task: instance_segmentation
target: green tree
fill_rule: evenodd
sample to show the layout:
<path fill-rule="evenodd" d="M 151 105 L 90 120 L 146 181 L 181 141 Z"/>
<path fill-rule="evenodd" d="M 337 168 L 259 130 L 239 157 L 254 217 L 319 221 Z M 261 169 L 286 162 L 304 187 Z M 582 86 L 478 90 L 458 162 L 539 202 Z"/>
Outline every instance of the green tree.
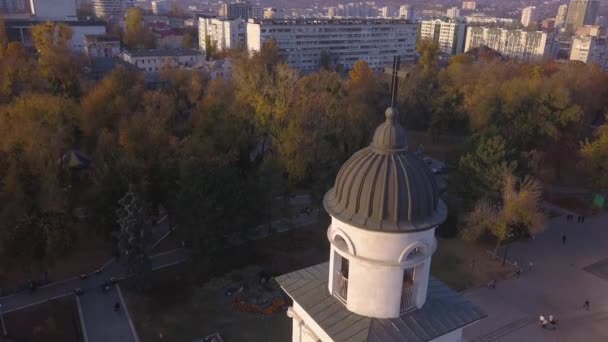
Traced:
<path fill-rule="evenodd" d="M 580 152 L 583 166 L 585 167 L 593 185 L 598 188 L 604 189 L 608 188 L 608 124 L 605 124 L 600 127 L 596 134 L 596 138 L 593 140 L 581 143 Z"/>
<path fill-rule="evenodd" d="M 473 151 L 462 156 L 459 163 L 457 180 L 454 183 L 459 187 L 463 197 L 473 202 L 481 198 L 488 198 L 495 199 L 498 197 L 505 175 L 513 173 L 517 165 L 512 154 L 508 149 L 505 139 L 499 135 L 490 135 L 477 138 L 475 143 L 476 147 Z"/>

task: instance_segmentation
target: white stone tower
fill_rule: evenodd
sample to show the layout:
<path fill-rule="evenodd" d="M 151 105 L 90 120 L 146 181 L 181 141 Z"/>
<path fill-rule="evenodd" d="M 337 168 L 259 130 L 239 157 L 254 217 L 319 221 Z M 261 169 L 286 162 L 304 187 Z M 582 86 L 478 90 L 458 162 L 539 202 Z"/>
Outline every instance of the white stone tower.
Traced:
<path fill-rule="evenodd" d="M 386 121 L 377 128 L 371 145 L 353 155 L 344 165 L 337 176 L 335 186 L 325 195 L 324 207 L 332 217 L 332 223 L 328 230 L 328 237 L 331 244 L 329 271 L 329 291 L 344 302 L 348 310 L 365 316 L 381 318 L 395 318 L 410 309 L 423 307 L 426 298 L 431 258 L 436 246 L 435 227 L 444 221 L 447 213 L 444 205 L 439 199 L 434 177 L 421 159 L 408 151 L 404 130 L 396 121 L 394 109 L 389 108 L 386 112 Z"/>
<path fill-rule="evenodd" d="M 404 130 L 397 121 L 396 112 L 390 107 L 386 112 L 386 121 L 377 128 L 370 146 L 355 153 L 340 169 L 333 188 L 324 196 L 324 206 L 332 219 L 327 235 L 331 245 L 329 262 L 281 276 L 276 279 L 294 302 L 287 314 L 293 318 L 293 341 L 455 341 L 460 340 L 463 327 L 484 317 L 480 311 L 437 280 L 429 277 L 431 257 L 436 248 L 435 230 L 447 217 L 447 209 L 440 199 L 434 176 L 420 158 L 408 150 Z"/>

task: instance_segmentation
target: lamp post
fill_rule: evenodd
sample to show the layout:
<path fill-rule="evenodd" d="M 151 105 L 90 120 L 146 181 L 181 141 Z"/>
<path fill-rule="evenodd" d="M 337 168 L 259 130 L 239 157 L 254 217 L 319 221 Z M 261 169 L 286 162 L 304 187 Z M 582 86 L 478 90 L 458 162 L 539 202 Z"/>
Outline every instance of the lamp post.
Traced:
<path fill-rule="evenodd" d="M 3 337 L 6 337 L 8 335 L 4 320 L 2 310 L 2 304 L 0 304 L 0 323 L 2 330 Z"/>

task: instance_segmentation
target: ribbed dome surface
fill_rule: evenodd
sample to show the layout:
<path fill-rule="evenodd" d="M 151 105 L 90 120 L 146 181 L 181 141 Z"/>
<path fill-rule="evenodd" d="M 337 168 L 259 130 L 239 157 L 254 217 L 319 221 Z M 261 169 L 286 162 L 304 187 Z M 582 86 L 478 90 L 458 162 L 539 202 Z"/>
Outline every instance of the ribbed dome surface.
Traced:
<path fill-rule="evenodd" d="M 327 192 L 324 198 L 325 209 L 334 217 L 359 228 L 391 232 L 407 232 L 420 231 L 432 228 L 443 222 L 446 218 L 447 210 L 438 195 L 438 191 L 434 176 L 421 159 L 408 151 L 404 131 L 395 118 L 396 114 L 390 107 L 386 113 L 386 121 L 377 128 L 371 145 L 355 153 L 342 167 L 337 176 L 334 187 Z"/>

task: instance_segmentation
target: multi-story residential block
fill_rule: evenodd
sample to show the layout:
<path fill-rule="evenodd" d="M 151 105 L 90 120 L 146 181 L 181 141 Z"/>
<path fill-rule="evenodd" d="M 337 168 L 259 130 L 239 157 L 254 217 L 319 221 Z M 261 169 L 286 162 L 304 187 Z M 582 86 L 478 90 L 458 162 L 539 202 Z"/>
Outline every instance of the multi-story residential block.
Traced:
<path fill-rule="evenodd" d="M 463 1 L 462 4 L 462 9 L 469 10 L 475 10 L 476 8 L 476 2 L 474 1 Z"/>
<path fill-rule="evenodd" d="M 9 14 L 18 13 L 30 13 L 30 2 L 27 0 L 0 0 L 0 12 L 9 13 Z"/>
<path fill-rule="evenodd" d="M 495 50 L 504 56 L 525 61 L 539 61 L 548 58 L 552 58 L 557 51 L 553 35 L 546 32 L 538 31 L 527 31 L 520 29 L 511 29 L 491 27 L 468 27 L 467 31 L 465 47 L 465 52 L 477 47 L 484 46 Z"/>
<path fill-rule="evenodd" d="M 85 52 L 85 36 L 93 34 L 106 34 L 106 23 L 101 21 L 78 21 L 68 20 L 66 21 L 57 21 L 64 23 L 69 26 L 72 31 L 72 38 L 70 42 L 70 47 L 72 51 L 80 53 Z M 31 28 L 35 25 L 43 23 L 47 20 L 24 19 L 26 20 L 7 20 L 5 23 L 8 37 L 20 41 L 25 47 L 33 47 L 33 41 L 31 32 Z"/>
<path fill-rule="evenodd" d="M 586 25 L 594 25 L 599 9 L 599 0 L 572 0 L 570 4 L 566 18 L 566 28 L 573 32 L 581 26 Z"/>
<path fill-rule="evenodd" d="M 570 56 L 570 60 L 580 61 L 587 64 L 596 64 L 604 70 L 608 70 L 608 45 L 606 37 L 597 37 L 586 35 L 588 36 L 574 36 L 572 39 L 572 44 Z"/>
<path fill-rule="evenodd" d="M 558 12 L 555 19 L 555 26 L 561 26 L 565 24 L 568 10 L 568 6 L 567 4 L 563 4 L 559 6 Z"/>
<path fill-rule="evenodd" d="M 121 52 L 120 42 L 119 38 L 107 35 L 84 35 L 84 51 L 87 56 L 92 59 L 99 58 L 108 58 L 112 57 L 119 56 Z"/>
<path fill-rule="evenodd" d="M 587 25 L 580 27 L 576 30 L 575 35 L 578 36 L 589 36 L 596 37 L 605 36 L 606 34 L 606 28 L 601 26 L 593 25 Z"/>
<path fill-rule="evenodd" d="M 39 19 L 54 20 L 77 20 L 76 11 L 76 4 L 75 0 L 56 0 L 52 1 L 46 0 L 30 0 L 31 14 Z"/>
<path fill-rule="evenodd" d="M 285 18 L 285 14 L 284 10 L 280 9 L 272 8 L 265 8 L 263 14 L 263 18 L 266 19 L 281 19 Z"/>
<path fill-rule="evenodd" d="M 395 16 L 395 12 L 396 12 L 395 8 L 391 6 L 385 6 L 380 8 L 380 16 L 383 18 L 392 18 Z"/>
<path fill-rule="evenodd" d="M 597 26 L 604 27 L 604 28 L 608 27 L 608 17 L 604 16 L 599 16 L 596 18 L 595 25 Z"/>
<path fill-rule="evenodd" d="M 510 24 L 515 23 L 515 20 L 511 18 L 505 18 L 488 16 L 486 15 L 480 14 L 478 15 L 473 15 L 465 16 L 464 19 L 467 23 L 472 24 L 474 23 L 479 24 Z"/>
<path fill-rule="evenodd" d="M 415 18 L 415 8 L 409 5 L 401 5 L 399 9 L 399 18 L 402 19 L 413 21 Z"/>
<path fill-rule="evenodd" d="M 163 15 L 168 13 L 171 11 L 171 7 L 170 3 L 166 0 L 155 0 L 151 2 L 151 6 L 152 12 L 156 15 Z"/>
<path fill-rule="evenodd" d="M 199 31 L 199 50 L 206 52 L 208 48 L 207 43 L 213 44 L 217 51 L 232 49 L 246 45 L 246 37 L 247 29 L 245 20 L 241 19 L 226 20 L 215 18 L 208 18 L 200 17 L 198 29 Z"/>
<path fill-rule="evenodd" d="M 529 24 L 535 23 L 537 19 L 536 11 L 536 7 L 534 6 L 527 6 L 529 7 L 525 7 L 522 11 L 521 24 L 525 27 L 527 27 L 531 25 Z"/>
<path fill-rule="evenodd" d="M 224 3 L 220 5 L 220 8 L 218 13 L 220 18 L 225 19 L 231 20 L 236 19 L 244 19 L 246 20 L 250 18 L 257 19 L 263 18 L 263 8 L 259 6 L 254 5 L 248 1 L 244 1 L 238 0 L 239 1 L 228 3 Z"/>
<path fill-rule="evenodd" d="M 415 48 L 418 28 L 417 24 L 403 20 L 379 19 L 286 19 L 284 20 L 264 20 L 258 21 L 250 20 L 247 24 L 247 46 L 250 51 L 259 51 L 265 41 L 273 40 L 277 43 L 279 51 L 286 56 L 287 63 L 294 67 L 304 71 L 312 71 L 318 68 L 323 53 L 329 54 L 333 63 L 342 67 L 346 70 L 350 70 L 358 60 L 366 61 L 372 69 L 379 70 L 393 62 L 394 55 L 399 55 L 405 62 L 414 60 L 416 56 Z"/>
<path fill-rule="evenodd" d="M 458 54 L 464 52 L 464 46 L 466 31 L 466 25 L 462 22 L 454 20 L 446 20 L 436 19 L 434 20 L 422 20 L 420 28 L 420 38 L 430 40 L 437 42 L 440 50 L 443 54 L 450 55 Z"/>
<path fill-rule="evenodd" d="M 157 73 L 166 68 L 191 68 L 200 65 L 204 60 L 204 56 L 200 51 L 188 49 L 180 49 L 178 50 L 151 50 L 123 51 L 121 54 L 121 58 L 126 62 L 136 66 L 141 70 L 150 74 Z"/>
<path fill-rule="evenodd" d="M 93 9 L 95 16 L 99 18 L 110 19 L 118 19 L 122 17 L 127 9 L 134 6 L 133 0 L 93 0 Z"/>
<path fill-rule="evenodd" d="M 456 7 L 451 7 L 453 8 L 449 8 L 446 12 L 446 15 L 447 17 L 452 19 L 456 19 L 460 16 L 460 12 L 458 8 Z"/>

